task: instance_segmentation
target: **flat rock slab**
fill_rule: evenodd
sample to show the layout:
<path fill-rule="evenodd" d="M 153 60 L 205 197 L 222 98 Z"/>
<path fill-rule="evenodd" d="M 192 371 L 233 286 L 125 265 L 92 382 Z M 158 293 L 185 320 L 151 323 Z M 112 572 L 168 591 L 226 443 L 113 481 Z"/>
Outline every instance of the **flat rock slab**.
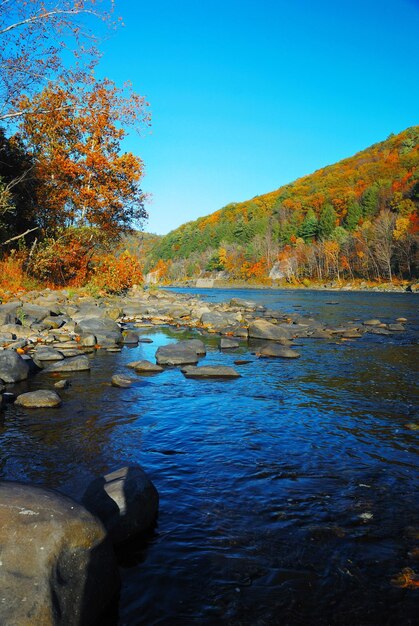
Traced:
<path fill-rule="evenodd" d="M 58 361 L 64 359 L 64 355 L 59 351 L 52 348 L 43 348 L 45 347 L 36 349 L 33 355 L 37 360 L 42 361 Z"/>
<path fill-rule="evenodd" d="M 55 626 L 59 625 L 76 626 L 98 623 L 117 593 L 119 585 L 118 574 L 112 547 L 101 523 L 84 508 L 70 499 L 54 491 L 17 483 L 0 482 L 0 506 L 1 584 L 0 623 L 5 626 Z"/>
<path fill-rule="evenodd" d="M 194 366 L 188 366 L 181 369 L 186 378 L 200 378 L 207 379 L 211 378 L 218 379 L 232 379 L 237 378 L 241 376 L 234 368 L 227 366 L 204 366 L 200 367 Z"/>
<path fill-rule="evenodd" d="M 30 368 L 28 363 L 22 357 L 12 350 L 5 350 L 0 353 L 0 379 L 6 383 L 15 383 L 27 379 Z"/>
<path fill-rule="evenodd" d="M 139 466 L 127 466 L 96 479 L 88 486 L 82 498 L 82 502 L 87 509 L 102 521 L 114 543 L 121 543 L 138 534 L 143 533 L 153 526 L 158 513 L 159 497 L 156 488 L 143 469 Z"/>
<path fill-rule="evenodd" d="M 37 390 L 35 391 L 21 394 L 16 398 L 15 404 L 26 408 L 51 408 L 60 406 L 62 402 L 61 398 L 55 391 L 49 390 Z"/>
<path fill-rule="evenodd" d="M 290 339 L 293 334 L 293 330 L 291 326 L 286 326 L 282 324 L 274 324 L 265 320 L 260 319 L 255 321 L 249 325 L 249 337 L 252 338 L 266 339 L 275 341 L 279 341 L 282 339 Z"/>
<path fill-rule="evenodd" d="M 156 353 L 156 360 L 158 365 L 173 365 L 171 366 L 179 365 L 194 364 L 198 362 L 199 358 L 195 349 L 184 346 L 182 341 L 178 344 L 171 344 L 159 347 Z"/>
<path fill-rule="evenodd" d="M 392 323 L 388 324 L 388 329 L 391 331 L 401 332 L 405 330 L 405 327 L 400 323 Z"/>
<path fill-rule="evenodd" d="M 84 371 L 90 370 L 90 363 L 88 357 L 84 355 L 80 355 L 65 359 L 62 361 L 55 362 L 48 366 L 43 370 L 41 370 L 45 373 L 66 372 Z"/>
<path fill-rule="evenodd" d="M 257 356 L 264 358 L 276 358 L 295 359 L 300 357 L 301 355 L 295 351 L 285 346 L 274 344 L 268 344 L 265 346 L 263 346 L 256 352 Z"/>

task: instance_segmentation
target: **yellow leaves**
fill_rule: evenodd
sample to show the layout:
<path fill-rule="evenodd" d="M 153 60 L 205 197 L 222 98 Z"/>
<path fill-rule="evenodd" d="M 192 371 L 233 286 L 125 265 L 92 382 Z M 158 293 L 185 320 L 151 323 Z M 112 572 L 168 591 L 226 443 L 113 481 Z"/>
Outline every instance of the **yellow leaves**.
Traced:
<path fill-rule="evenodd" d="M 395 230 L 394 228 L 393 233 L 394 238 L 398 241 L 404 238 L 407 234 L 409 229 L 410 223 L 410 221 L 408 217 L 400 217 L 396 219 L 396 221 Z"/>

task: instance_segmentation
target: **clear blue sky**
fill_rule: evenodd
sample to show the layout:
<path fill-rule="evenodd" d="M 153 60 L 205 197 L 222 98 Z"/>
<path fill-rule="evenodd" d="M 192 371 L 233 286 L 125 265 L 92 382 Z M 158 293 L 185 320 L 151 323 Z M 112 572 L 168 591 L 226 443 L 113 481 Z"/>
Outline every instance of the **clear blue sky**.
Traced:
<path fill-rule="evenodd" d="M 151 216 L 145 230 L 163 234 L 185 222 L 210 213 L 233 201 L 241 201 L 274 189 L 314 170 L 338 160 L 419 122 L 419 0 L 149 0 L 118 0 L 117 8 L 126 25 L 105 43 L 101 71 L 117 82 L 132 80 L 135 90 L 149 99 L 153 118 L 151 130 L 142 137 L 132 136 L 127 143 L 129 149 L 144 159 L 146 170 L 142 188 L 153 197 L 147 208 Z"/>

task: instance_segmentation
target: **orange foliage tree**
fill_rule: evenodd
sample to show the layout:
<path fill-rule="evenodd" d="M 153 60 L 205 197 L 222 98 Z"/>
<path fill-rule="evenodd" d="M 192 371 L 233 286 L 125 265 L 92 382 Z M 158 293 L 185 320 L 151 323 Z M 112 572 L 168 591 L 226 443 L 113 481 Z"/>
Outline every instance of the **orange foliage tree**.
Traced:
<path fill-rule="evenodd" d="M 33 104 L 44 112 L 24 117 L 20 127 L 20 136 L 35 159 L 41 224 L 48 231 L 53 231 L 60 227 L 75 226 L 98 226 L 111 236 L 115 236 L 129 229 L 133 223 L 146 217 L 143 203 L 144 197 L 139 185 L 143 171 L 142 161 L 131 153 L 120 153 L 120 147 L 128 126 L 140 127 L 149 122 L 146 100 L 131 91 L 118 88 L 108 78 L 97 82 L 91 74 L 85 74 L 82 86 L 70 77 L 59 85 L 50 85 L 33 98 Z M 20 106 L 23 111 L 29 106 L 28 97 L 22 97 Z"/>

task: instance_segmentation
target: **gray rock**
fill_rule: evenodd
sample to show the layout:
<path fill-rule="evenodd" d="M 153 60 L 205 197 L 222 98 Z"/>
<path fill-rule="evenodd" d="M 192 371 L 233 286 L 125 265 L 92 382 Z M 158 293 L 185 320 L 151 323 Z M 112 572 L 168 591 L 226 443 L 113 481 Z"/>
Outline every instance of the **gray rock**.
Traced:
<path fill-rule="evenodd" d="M 11 303 L 1 304 L 0 307 L 0 326 L 11 324 L 15 324 L 16 320 L 17 312 L 18 307 L 22 304 L 19 302 L 9 302 Z"/>
<path fill-rule="evenodd" d="M 37 390 L 35 391 L 21 394 L 16 398 L 15 404 L 28 408 L 51 408 L 60 406 L 62 402 L 60 396 L 55 391 L 49 390 Z"/>
<path fill-rule="evenodd" d="M 195 351 L 197 355 L 201 356 L 206 355 L 206 347 L 203 341 L 196 339 L 192 339 L 190 340 L 182 340 L 177 342 L 176 346 L 180 348 L 190 349 Z"/>
<path fill-rule="evenodd" d="M 291 326 L 282 324 L 275 324 L 259 318 L 249 325 L 249 337 L 252 338 L 267 339 L 277 341 L 283 339 L 291 339 L 293 335 L 293 329 Z"/>
<path fill-rule="evenodd" d="M 0 379 L 6 383 L 15 383 L 27 379 L 29 374 L 30 368 L 29 363 L 14 351 L 10 350 L 5 350 L 0 353 Z"/>
<path fill-rule="evenodd" d="M 15 337 L 20 338 L 26 338 L 28 335 L 33 333 L 26 327 L 20 324 L 6 324 L 1 327 L 1 332 L 4 333 L 12 333 Z"/>
<path fill-rule="evenodd" d="M 91 318 L 84 318 L 79 320 L 76 325 L 76 332 L 81 335 L 81 337 L 88 335 L 95 335 L 98 343 L 104 347 L 116 344 L 122 342 L 122 333 L 117 323 L 111 319 L 105 318 L 89 317 Z"/>
<path fill-rule="evenodd" d="M 53 348 L 45 347 L 40 347 L 35 350 L 34 354 L 34 358 L 40 361 L 56 361 L 63 360 L 64 358 L 63 354 L 59 351 Z"/>
<path fill-rule="evenodd" d="M 379 326 L 381 323 L 382 322 L 378 319 L 371 319 L 363 322 L 364 325 L 367 326 Z"/>
<path fill-rule="evenodd" d="M 44 373 L 67 372 L 81 371 L 90 370 L 90 363 L 88 358 L 84 355 L 79 355 L 74 357 L 68 358 L 58 362 L 53 363 L 47 367 L 43 371 Z"/>
<path fill-rule="evenodd" d="M 238 307 L 246 309 L 253 310 L 258 306 L 256 302 L 239 298 L 232 298 L 230 301 L 230 306 Z"/>
<path fill-rule="evenodd" d="M 155 522 L 158 512 L 159 496 L 155 487 L 142 468 L 138 466 L 128 466 L 96 479 L 88 486 L 82 498 L 82 502 L 87 509 L 102 521 L 114 543 L 121 543 L 136 535 L 143 533 L 150 529 Z"/>
<path fill-rule="evenodd" d="M 188 366 L 181 369 L 186 378 L 201 378 L 228 379 L 237 378 L 241 376 L 234 368 L 227 366 L 203 366 L 199 367 L 195 366 Z"/>
<path fill-rule="evenodd" d="M 241 321 L 241 315 L 236 313 L 222 313 L 213 311 L 215 312 L 203 313 L 201 317 L 201 323 L 206 327 L 215 331 L 219 331 L 228 326 L 233 325 L 239 321 Z"/>
<path fill-rule="evenodd" d="M 391 331 L 387 330 L 389 329 L 378 327 L 372 327 L 367 331 L 371 334 L 380 335 L 391 335 Z"/>
<path fill-rule="evenodd" d="M 111 382 L 112 386 L 120 388 L 127 388 L 131 387 L 133 380 L 133 379 L 116 374 L 112 376 Z"/>
<path fill-rule="evenodd" d="M 293 350 L 285 346 L 280 345 L 273 343 L 262 347 L 256 352 L 257 356 L 264 357 L 294 359 L 299 358 L 300 354 Z"/>
<path fill-rule="evenodd" d="M 391 331 L 401 332 L 405 330 L 405 327 L 400 323 L 390 323 L 392 324 L 388 324 L 388 329 Z"/>
<path fill-rule="evenodd" d="M 22 318 L 22 324 L 25 318 L 29 318 L 36 322 L 40 322 L 50 315 L 50 311 L 49 307 L 43 307 L 33 304 L 28 303 L 24 303 L 21 308 L 18 312 L 18 318 L 20 314 Z"/>
<path fill-rule="evenodd" d="M 103 614 L 114 600 L 119 588 L 119 579 L 113 551 L 102 524 L 80 505 L 56 492 L 18 483 L 0 482 L 1 538 L 1 584 L 0 623 L 7 626 L 87 626 L 102 620 Z"/>
<path fill-rule="evenodd" d="M 91 334 L 88 334 L 80 338 L 80 345 L 84 346 L 85 347 L 93 347 L 97 345 L 97 340 L 95 335 Z"/>
<path fill-rule="evenodd" d="M 194 364 L 198 362 L 199 358 L 195 347 L 184 346 L 185 344 L 190 342 L 180 342 L 178 343 L 159 347 L 156 353 L 156 360 L 159 365 L 179 365 Z"/>
<path fill-rule="evenodd" d="M 220 348 L 223 349 L 236 349 L 240 347 L 240 345 L 239 341 L 223 337 L 222 337 L 220 341 Z"/>
<path fill-rule="evenodd" d="M 140 374 L 155 373 L 160 373 L 164 371 L 162 367 L 156 364 L 150 362 L 146 360 L 137 361 L 132 363 L 127 364 L 128 366 L 133 368 L 136 372 Z"/>
<path fill-rule="evenodd" d="M 123 343 L 126 344 L 131 345 L 135 345 L 139 343 L 139 339 L 138 335 L 134 332 L 128 331 L 130 332 L 124 332 L 123 335 Z"/>

